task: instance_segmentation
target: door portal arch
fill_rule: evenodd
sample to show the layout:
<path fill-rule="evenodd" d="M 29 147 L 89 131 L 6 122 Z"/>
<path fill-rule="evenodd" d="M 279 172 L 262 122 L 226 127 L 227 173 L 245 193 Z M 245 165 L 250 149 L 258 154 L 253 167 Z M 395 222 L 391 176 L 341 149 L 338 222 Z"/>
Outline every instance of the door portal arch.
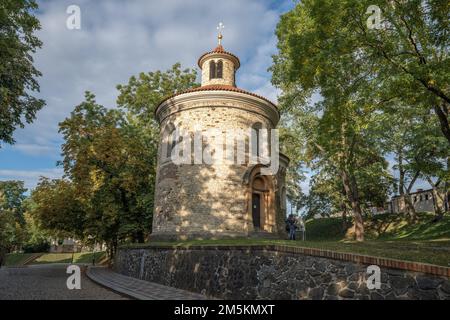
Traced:
<path fill-rule="evenodd" d="M 262 175 L 260 171 L 262 165 L 256 165 L 247 171 L 244 177 L 244 183 L 248 185 L 248 205 L 249 209 L 248 211 L 249 231 L 261 232 L 259 231 L 268 232 L 273 232 L 276 230 L 275 225 L 275 196 L 273 178 L 272 176 Z"/>

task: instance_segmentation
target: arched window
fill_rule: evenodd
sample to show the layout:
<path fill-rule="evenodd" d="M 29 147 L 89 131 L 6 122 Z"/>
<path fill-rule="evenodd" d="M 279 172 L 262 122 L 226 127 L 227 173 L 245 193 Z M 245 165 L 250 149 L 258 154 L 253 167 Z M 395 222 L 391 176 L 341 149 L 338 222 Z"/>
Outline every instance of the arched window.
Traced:
<path fill-rule="evenodd" d="M 252 135 L 255 134 L 255 140 L 257 140 L 251 143 L 256 145 L 254 146 L 256 147 L 252 147 L 252 151 L 256 150 L 256 155 L 258 158 L 261 154 L 260 146 L 261 142 L 261 136 L 260 129 L 262 129 L 262 125 L 260 122 L 256 122 L 258 123 L 253 124 L 252 129 L 254 130 L 254 134 L 253 132 Z"/>
<path fill-rule="evenodd" d="M 165 157 L 165 160 L 170 159 L 172 151 L 176 144 L 176 142 L 175 129 L 176 129 L 174 124 L 170 122 L 165 126 L 163 134 L 163 138 L 164 140 L 162 153 L 163 155 L 163 160 Z"/>
<path fill-rule="evenodd" d="M 209 64 L 210 66 L 210 71 L 209 69 L 210 75 L 210 79 L 222 78 L 223 76 L 223 61 L 221 60 L 220 59 L 217 63 L 212 60 L 211 60 Z"/>
<path fill-rule="evenodd" d="M 169 139 L 168 142 L 167 157 L 169 159 L 171 158 L 172 152 L 175 147 L 177 142 L 176 140 L 175 129 L 170 133 L 170 134 L 168 138 Z"/>
<path fill-rule="evenodd" d="M 222 78 L 223 72 L 223 64 L 222 60 L 219 60 L 217 63 L 216 74 L 216 78 Z"/>
<path fill-rule="evenodd" d="M 212 59 L 210 62 L 210 79 L 214 79 L 216 76 L 216 65 L 214 61 Z"/>

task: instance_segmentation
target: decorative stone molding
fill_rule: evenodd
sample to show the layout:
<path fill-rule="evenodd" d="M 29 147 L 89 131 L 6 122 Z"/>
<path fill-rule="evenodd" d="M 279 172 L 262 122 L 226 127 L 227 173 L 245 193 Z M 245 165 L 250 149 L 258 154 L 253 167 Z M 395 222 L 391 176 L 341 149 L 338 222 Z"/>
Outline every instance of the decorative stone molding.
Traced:
<path fill-rule="evenodd" d="M 158 122 L 161 123 L 167 118 L 177 113 L 191 109 L 205 107 L 228 108 L 234 108 L 258 114 L 268 119 L 275 128 L 278 123 L 280 118 L 279 112 L 275 105 L 261 98 L 251 95 L 243 93 L 217 90 L 218 91 L 203 91 L 183 93 L 173 97 L 161 103 L 155 112 L 155 115 Z"/>

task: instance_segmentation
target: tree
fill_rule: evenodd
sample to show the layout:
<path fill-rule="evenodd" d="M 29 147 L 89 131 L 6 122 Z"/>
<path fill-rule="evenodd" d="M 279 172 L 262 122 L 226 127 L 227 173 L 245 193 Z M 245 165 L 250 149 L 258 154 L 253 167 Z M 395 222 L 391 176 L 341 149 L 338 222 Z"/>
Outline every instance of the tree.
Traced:
<path fill-rule="evenodd" d="M 0 181 L 0 260 L 2 260 L 5 254 L 15 247 L 18 248 L 25 242 L 25 223 L 23 202 L 25 198 L 25 193 L 27 190 L 24 186 L 23 181 Z"/>
<path fill-rule="evenodd" d="M 126 118 L 123 112 L 116 110 L 109 110 L 97 104 L 93 94 L 86 93 L 86 101 L 77 106 L 69 118 L 60 123 L 60 131 L 64 137 L 62 165 L 66 176 L 73 184 L 75 197 L 81 204 L 85 214 L 83 227 L 85 236 L 89 235 L 100 241 L 106 241 L 112 255 L 115 251 L 119 242 L 129 239 L 142 243 L 151 228 L 153 205 L 153 192 L 156 162 L 154 156 L 156 146 L 135 126 L 132 120 Z"/>
<path fill-rule="evenodd" d="M 0 267 L 2 266 L 6 252 L 7 254 L 15 241 L 16 229 L 16 223 L 13 214 L 9 211 L 0 212 Z"/>
<path fill-rule="evenodd" d="M 39 225 L 39 221 L 32 215 L 33 211 L 34 203 L 29 196 L 24 202 L 25 211 L 24 215 L 26 224 L 25 223 L 26 240 L 22 248 L 24 252 L 35 253 L 46 252 L 49 250 L 50 246 L 51 233 L 50 233 L 45 230 Z"/>
<path fill-rule="evenodd" d="M 164 72 L 159 70 L 153 72 L 141 73 L 137 76 L 131 76 L 127 84 L 117 86 L 119 93 L 117 100 L 118 107 L 126 112 L 127 118 L 134 123 L 134 128 L 141 131 L 140 135 L 145 135 L 147 143 L 157 146 L 159 143 L 159 125 L 154 116 L 157 107 L 163 99 L 178 92 L 199 86 L 196 81 L 197 73 L 195 70 L 187 68 L 182 70 L 180 63 L 176 63 L 168 70 Z M 157 148 L 153 148 L 154 153 L 150 157 L 154 158 L 153 162 L 156 163 L 157 152 Z"/>
<path fill-rule="evenodd" d="M 48 235 L 56 238 L 75 237 L 82 240 L 84 236 L 85 218 L 85 212 L 80 201 L 76 197 L 77 191 L 74 186 L 70 181 L 63 179 L 56 179 L 52 180 L 45 178 L 41 178 L 38 184 L 31 194 L 31 200 L 28 207 L 28 212 L 32 219 L 30 228 L 36 227 L 39 229 L 47 231 Z M 32 226 L 35 222 L 36 226 Z"/>
<path fill-rule="evenodd" d="M 310 0 L 299 3 L 296 8 L 282 17 L 277 29 L 279 54 L 274 57 L 273 74 L 273 83 L 284 91 L 281 101 L 282 112 L 292 115 L 289 124 L 299 128 L 304 132 L 301 136 L 307 144 L 302 147 L 309 162 L 317 168 L 331 167 L 341 180 L 342 188 L 338 189 L 351 206 L 355 221 L 355 236 L 358 241 L 364 240 L 363 208 L 368 197 L 377 202 L 386 197 L 389 177 L 386 171 L 387 163 L 383 158 L 377 139 L 371 129 L 376 119 L 376 105 L 371 97 L 373 66 L 367 63 L 359 50 L 355 50 L 355 37 L 347 32 L 337 33 L 334 27 L 344 27 L 345 23 L 339 10 L 344 9 L 337 1 L 318 2 Z M 364 181 L 379 182 L 383 187 L 379 194 Z M 322 100 L 313 103 L 310 98 L 319 93 Z"/>
<path fill-rule="evenodd" d="M 27 190 L 24 186 L 24 181 L 19 181 L 12 180 L 10 181 L 0 181 L 0 212 L 8 211 L 12 211 L 14 214 L 15 220 L 20 223 L 24 223 L 24 216 L 23 218 L 24 211 L 23 202 L 26 198 L 25 194 Z"/>
<path fill-rule="evenodd" d="M 291 50 L 275 58 L 278 65 L 289 64 L 292 70 L 285 75 L 278 74 L 279 78 L 290 79 L 295 76 L 302 82 L 314 75 L 320 76 L 326 74 L 333 76 L 325 67 L 327 60 L 341 60 L 344 56 L 352 54 L 357 62 L 366 66 L 355 77 L 366 77 L 370 79 L 365 87 L 366 92 L 374 102 L 382 106 L 395 100 L 400 101 L 412 107 L 419 106 L 427 110 L 432 110 L 441 129 L 442 134 L 450 144 L 449 109 L 450 100 L 449 67 L 449 26 L 448 19 L 450 8 L 447 0 L 413 0 L 409 1 L 367 0 L 303 0 L 294 9 L 283 16 L 277 30 L 281 47 L 288 44 Z M 379 27 L 369 28 L 372 17 L 367 14 L 369 7 L 376 5 L 381 9 L 382 22 Z M 319 61 L 325 64 L 319 65 Z"/>
<path fill-rule="evenodd" d="M 118 85 L 119 95 L 117 101 L 118 106 L 127 110 L 131 114 L 139 119 L 141 124 L 151 123 L 156 124 L 154 117 L 154 112 L 161 101 L 168 96 L 200 85 L 196 82 L 197 72 L 189 68 L 182 70 L 180 63 L 176 63 L 168 70 L 164 72 L 160 71 L 141 73 L 137 76 L 132 76 L 126 85 Z"/>
<path fill-rule="evenodd" d="M 33 33 L 41 28 L 38 19 L 31 14 L 38 7 L 34 0 L 3 0 L 0 4 L 0 114 L 0 147 L 2 142 L 14 144 L 13 133 L 17 126 L 24 127 L 24 122 L 31 123 L 35 118 L 36 112 L 44 106 L 44 101 L 31 95 L 32 92 L 39 91 L 39 86 L 36 78 L 42 74 L 33 66 L 33 59 L 32 55 L 37 49 L 41 47 L 41 41 Z"/>
<path fill-rule="evenodd" d="M 450 84 L 449 69 L 450 65 L 449 48 L 449 26 L 448 19 L 450 12 L 450 8 L 447 0 L 377 1 L 382 13 L 383 24 L 380 29 L 367 30 L 367 17 L 363 13 L 373 1 L 362 1 L 348 0 L 342 2 L 342 19 L 340 25 L 334 25 L 336 32 L 344 32 L 345 37 L 351 33 L 354 40 L 354 50 L 358 50 L 368 64 L 373 64 L 372 75 L 374 80 L 373 93 L 378 94 L 384 98 L 396 98 L 413 107 L 420 106 L 426 110 L 432 110 L 440 126 L 441 132 L 450 145 L 449 107 L 450 103 Z"/>
<path fill-rule="evenodd" d="M 33 199 L 36 205 L 33 211 L 43 227 L 48 230 L 64 230 L 81 239 L 91 239 L 107 243 L 109 254 L 113 255 L 119 243 L 130 241 L 142 243 L 151 231 L 156 173 L 157 152 L 159 140 L 159 128 L 153 117 L 156 107 L 163 98 L 174 93 L 195 86 L 196 72 L 188 69 L 182 71 L 180 64 L 176 64 L 166 72 L 159 71 L 140 74 L 138 78 L 132 76 L 127 85 L 118 85 L 120 93 L 117 102 L 120 109 L 108 109 L 96 103 L 94 94 L 87 92 L 85 101 L 76 107 L 69 117 L 59 124 L 65 141 L 62 148 L 63 159 L 58 163 L 64 168 L 65 180 L 42 180 L 33 194 Z M 65 209 L 60 207 L 64 202 L 68 203 Z M 65 218 L 71 221 L 66 223 Z"/>

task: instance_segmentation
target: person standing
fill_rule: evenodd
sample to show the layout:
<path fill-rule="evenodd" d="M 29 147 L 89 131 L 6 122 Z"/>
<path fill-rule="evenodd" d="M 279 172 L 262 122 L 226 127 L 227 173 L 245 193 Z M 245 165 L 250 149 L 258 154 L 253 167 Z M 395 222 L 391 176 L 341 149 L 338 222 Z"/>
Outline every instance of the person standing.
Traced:
<path fill-rule="evenodd" d="M 287 220 L 286 221 L 287 229 L 289 233 L 289 240 L 295 240 L 295 232 L 297 228 L 296 223 L 296 222 L 295 218 L 293 214 L 290 214 Z"/>
<path fill-rule="evenodd" d="M 6 260 L 6 255 L 4 251 L 5 250 L 2 250 L 1 246 L 0 249 L 0 270 L 3 264 L 4 260 Z"/>

